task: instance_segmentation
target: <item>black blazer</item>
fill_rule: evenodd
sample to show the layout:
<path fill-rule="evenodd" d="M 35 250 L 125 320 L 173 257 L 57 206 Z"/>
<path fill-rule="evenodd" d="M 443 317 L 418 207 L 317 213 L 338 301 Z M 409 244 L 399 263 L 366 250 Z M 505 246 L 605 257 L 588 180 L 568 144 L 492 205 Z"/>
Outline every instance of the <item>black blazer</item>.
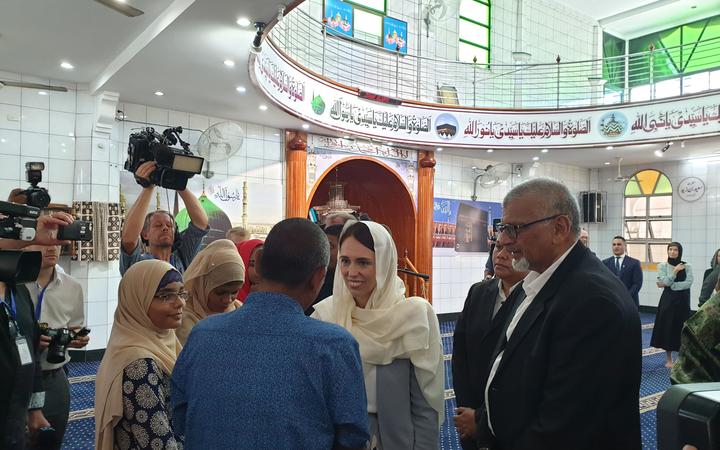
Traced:
<path fill-rule="evenodd" d="M 615 273 L 615 257 L 613 256 L 602 261 L 607 266 L 609 270 L 619 278 L 628 290 L 635 304 L 639 307 L 639 292 L 642 286 L 643 276 L 640 261 L 631 257 L 626 254 L 621 265 L 619 274 Z"/>
<path fill-rule="evenodd" d="M 641 372 L 641 333 L 639 315 L 625 287 L 587 248 L 578 242 L 532 302 L 520 320 L 505 348 L 503 357 L 489 389 L 489 410 L 495 436 L 495 443 L 479 442 L 500 449 L 573 449 L 621 450 L 641 448 L 639 408 L 639 392 Z M 487 429 L 487 415 L 481 415 L 480 428 Z"/>
<path fill-rule="evenodd" d="M 456 325 L 453 338 L 453 355 L 452 362 L 453 386 L 457 405 L 474 408 L 478 408 L 484 401 L 484 392 L 492 356 L 505 322 L 513 306 L 516 292 L 521 291 L 521 286 L 516 287 L 494 317 L 492 316 L 499 289 L 499 279 L 494 278 L 473 284 L 469 291 L 462 311 Z"/>

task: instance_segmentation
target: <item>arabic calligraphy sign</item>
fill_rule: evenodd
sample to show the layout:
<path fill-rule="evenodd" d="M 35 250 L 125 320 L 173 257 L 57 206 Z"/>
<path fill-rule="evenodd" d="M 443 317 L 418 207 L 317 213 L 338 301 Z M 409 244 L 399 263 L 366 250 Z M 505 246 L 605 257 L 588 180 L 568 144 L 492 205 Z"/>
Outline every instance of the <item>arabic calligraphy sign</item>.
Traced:
<path fill-rule="evenodd" d="M 266 43 L 262 53 L 253 60 L 253 78 L 261 89 L 279 105 L 292 114 L 325 127 L 346 133 L 425 146 L 493 148 L 552 147 L 579 147 L 663 140 L 720 134 L 720 92 L 648 103 L 606 106 L 588 109 L 533 111 L 454 109 L 425 104 L 405 103 L 395 105 L 373 102 L 359 97 L 355 91 L 327 81 L 300 68 L 277 51 L 270 41 Z"/>
<path fill-rule="evenodd" d="M 688 177 L 681 181 L 678 187 L 678 194 L 680 198 L 688 202 L 693 202 L 700 199 L 704 195 L 705 187 L 704 182 L 700 179 L 696 177 Z"/>

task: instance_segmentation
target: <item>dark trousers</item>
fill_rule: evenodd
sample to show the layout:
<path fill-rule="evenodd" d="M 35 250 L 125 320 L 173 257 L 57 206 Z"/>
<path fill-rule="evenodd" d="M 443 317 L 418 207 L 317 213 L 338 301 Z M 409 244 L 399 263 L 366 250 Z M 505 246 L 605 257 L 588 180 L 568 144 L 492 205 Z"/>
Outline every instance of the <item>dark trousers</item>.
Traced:
<path fill-rule="evenodd" d="M 43 371 L 43 385 L 45 389 L 45 404 L 43 408 L 43 414 L 50 424 L 56 431 L 56 441 L 61 444 L 67 427 L 70 407 L 70 388 L 66 373 L 63 367 L 55 370 Z M 42 450 L 48 449 L 49 450 L 60 449 L 60 445 L 51 449 L 46 446 Z"/>

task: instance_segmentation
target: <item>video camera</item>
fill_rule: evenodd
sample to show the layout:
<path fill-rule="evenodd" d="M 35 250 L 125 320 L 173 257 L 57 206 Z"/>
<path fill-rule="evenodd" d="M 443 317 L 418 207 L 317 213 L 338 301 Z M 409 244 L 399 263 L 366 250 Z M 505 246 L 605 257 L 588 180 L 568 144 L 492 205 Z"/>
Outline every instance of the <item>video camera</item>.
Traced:
<path fill-rule="evenodd" d="M 48 324 L 42 321 L 39 325 L 41 334 L 50 337 L 51 341 L 48 347 L 47 360 L 50 363 L 55 364 L 64 362 L 66 357 L 67 349 L 67 345 L 72 341 L 80 337 L 86 336 L 90 333 L 90 329 L 84 327 L 76 332 L 68 328 L 50 328 Z"/>
<path fill-rule="evenodd" d="M 123 167 L 134 174 L 140 165 L 148 161 L 156 161 L 156 168 L 151 174 L 148 181 L 135 176 L 135 181 L 143 187 L 154 185 L 174 190 L 185 190 L 188 179 L 201 172 L 204 159 L 193 155 L 189 148 L 189 144 L 181 139 L 179 135 L 183 131 L 181 127 L 168 128 L 159 134 L 150 126 L 141 131 L 130 135 L 128 147 L 128 158 Z M 170 147 L 179 143 L 182 149 Z"/>

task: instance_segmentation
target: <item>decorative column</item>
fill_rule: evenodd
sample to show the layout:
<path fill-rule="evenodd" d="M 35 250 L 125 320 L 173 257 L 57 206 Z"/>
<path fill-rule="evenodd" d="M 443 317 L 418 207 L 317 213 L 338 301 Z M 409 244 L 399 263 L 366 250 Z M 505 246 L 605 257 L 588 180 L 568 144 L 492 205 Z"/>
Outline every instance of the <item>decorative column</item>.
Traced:
<path fill-rule="evenodd" d="M 416 267 L 419 272 L 431 275 L 430 281 L 426 282 L 427 299 L 432 303 L 432 248 L 433 226 L 434 182 L 434 177 L 436 161 L 434 157 L 434 152 L 430 151 L 420 151 L 418 155 L 418 213 L 416 227 Z"/>
<path fill-rule="evenodd" d="M 307 186 L 306 188 L 307 166 L 307 133 L 291 130 L 286 130 L 285 135 L 286 167 L 286 202 L 285 214 L 286 218 L 297 217 L 307 218 L 306 198 Z"/>

